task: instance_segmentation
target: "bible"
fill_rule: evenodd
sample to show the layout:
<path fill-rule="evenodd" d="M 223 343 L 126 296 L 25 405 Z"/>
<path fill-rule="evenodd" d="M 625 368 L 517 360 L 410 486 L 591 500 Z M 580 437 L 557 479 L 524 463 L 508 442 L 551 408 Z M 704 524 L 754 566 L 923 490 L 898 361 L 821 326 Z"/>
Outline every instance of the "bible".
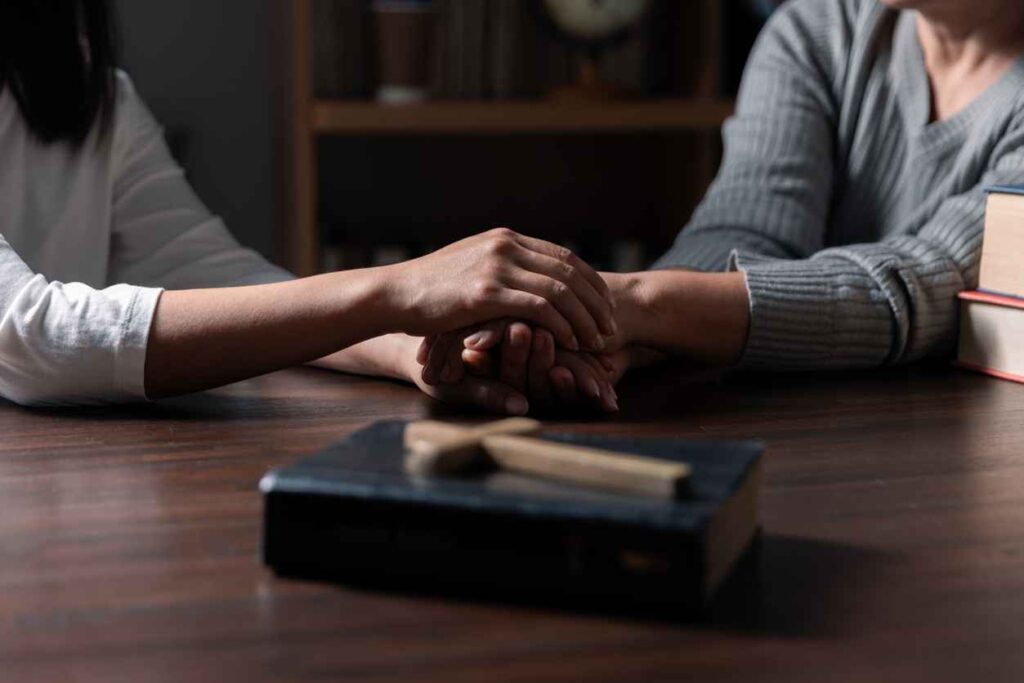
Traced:
<path fill-rule="evenodd" d="M 452 476 L 417 476 L 404 468 L 403 422 L 380 422 L 355 433 L 306 460 L 268 472 L 260 484 L 264 499 L 263 555 L 265 563 L 280 575 L 345 582 L 365 586 L 584 606 L 671 609 L 705 606 L 754 543 L 758 527 L 757 503 L 762 477 L 762 447 L 759 443 L 541 433 L 538 438 L 552 442 L 627 452 L 690 467 L 685 489 L 678 498 L 655 498 L 593 489 L 502 470 L 483 469 Z"/>

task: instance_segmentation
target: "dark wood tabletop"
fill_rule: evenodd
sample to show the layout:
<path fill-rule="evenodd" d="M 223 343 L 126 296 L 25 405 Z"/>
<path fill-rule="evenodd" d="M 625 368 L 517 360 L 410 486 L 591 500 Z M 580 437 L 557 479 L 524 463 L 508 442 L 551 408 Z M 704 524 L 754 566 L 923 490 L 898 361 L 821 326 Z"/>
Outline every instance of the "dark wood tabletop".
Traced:
<path fill-rule="evenodd" d="M 196 396 L 117 410 L 31 411 L 0 403 L 0 681 L 428 681 L 917 681 L 1024 681 L 1024 387 L 944 367 L 845 374 L 674 378 L 661 371 L 631 379 L 622 387 L 622 416 L 593 423 L 575 419 L 559 426 L 592 432 L 760 439 L 768 445 L 767 482 L 762 498 L 763 537 L 757 586 L 707 618 L 670 621 L 384 593 L 279 579 L 262 567 L 259 555 L 262 502 L 256 484 L 266 469 L 300 458 L 378 418 L 418 418 L 438 409 L 409 387 L 309 370 L 288 371 Z"/>

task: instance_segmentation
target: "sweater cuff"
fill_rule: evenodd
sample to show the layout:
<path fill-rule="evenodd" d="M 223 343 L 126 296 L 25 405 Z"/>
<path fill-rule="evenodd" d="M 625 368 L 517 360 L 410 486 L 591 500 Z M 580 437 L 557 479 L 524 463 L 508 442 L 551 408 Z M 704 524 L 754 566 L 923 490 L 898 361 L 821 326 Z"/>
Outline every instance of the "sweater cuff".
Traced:
<path fill-rule="evenodd" d="M 840 259 L 816 260 L 781 260 L 744 254 L 734 250 L 729 259 L 728 270 L 744 272 L 750 301 L 750 326 L 746 348 L 740 363 L 741 367 L 762 370 L 801 370 L 879 366 L 889 356 L 892 334 L 891 313 L 887 305 L 872 296 L 872 284 L 863 272 Z"/>
<path fill-rule="evenodd" d="M 123 322 L 115 360 L 115 385 L 119 393 L 129 399 L 140 400 L 148 400 L 145 389 L 145 367 L 149 336 L 157 304 L 164 289 L 133 287 L 134 291 Z"/>

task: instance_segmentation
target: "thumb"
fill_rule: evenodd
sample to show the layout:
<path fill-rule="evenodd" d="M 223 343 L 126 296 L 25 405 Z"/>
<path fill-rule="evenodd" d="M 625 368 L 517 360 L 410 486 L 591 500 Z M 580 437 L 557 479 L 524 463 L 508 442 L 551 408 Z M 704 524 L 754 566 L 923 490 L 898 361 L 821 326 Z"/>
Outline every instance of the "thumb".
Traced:
<path fill-rule="evenodd" d="M 486 323 L 473 333 L 464 339 L 464 347 L 469 350 L 478 351 L 488 351 L 498 346 L 505 337 L 506 330 L 513 321 L 508 318 L 503 318 Z"/>

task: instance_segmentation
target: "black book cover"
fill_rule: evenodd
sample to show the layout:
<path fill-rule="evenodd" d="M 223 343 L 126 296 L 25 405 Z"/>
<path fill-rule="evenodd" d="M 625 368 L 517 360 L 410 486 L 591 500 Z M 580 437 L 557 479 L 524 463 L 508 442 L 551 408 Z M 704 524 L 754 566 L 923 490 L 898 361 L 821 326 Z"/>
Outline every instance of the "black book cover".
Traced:
<path fill-rule="evenodd" d="M 756 501 L 760 482 L 762 446 L 757 443 L 614 437 L 544 433 L 543 438 L 685 462 L 693 468 L 686 497 L 672 501 L 605 493 L 506 472 L 484 471 L 458 478 L 417 478 L 404 473 L 403 422 L 379 422 L 300 462 L 267 473 L 260 485 L 265 497 L 263 552 L 265 562 L 281 575 L 341 581 L 374 586 L 586 605 L 667 608 L 703 605 L 753 543 L 757 525 Z"/>

